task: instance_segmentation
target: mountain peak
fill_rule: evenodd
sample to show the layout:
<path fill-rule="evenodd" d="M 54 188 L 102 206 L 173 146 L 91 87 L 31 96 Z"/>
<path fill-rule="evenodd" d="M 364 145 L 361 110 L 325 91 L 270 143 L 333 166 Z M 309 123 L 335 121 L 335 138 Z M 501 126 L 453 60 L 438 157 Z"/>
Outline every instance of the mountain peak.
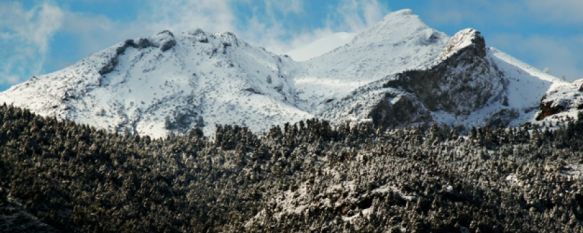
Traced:
<path fill-rule="evenodd" d="M 448 42 L 445 48 L 442 52 L 439 57 L 442 61 L 456 54 L 461 51 L 464 51 L 469 48 L 479 57 L 484 57 L 486 54 L 485 39 L 478 30 L 471 28 L 466 28 L 456 33 Z"/>
<path fill-rule="evenodd" d="M 422 20 L 409 9 L 405 9 L 390 13 L 384 17 L 384 19 L 356 36 L 352 43 L 355 44 L 368 44 L 380 42 L 384 44 L 393 44 L 406 41 L 419 40 L 424 40 L 426 39 L 431 40 L 448 37 L 446 35 L 435 30 L 426 25 Z"/>
<path fill-rule="evenodd" d="M 385 16 L 385 18 L 389 16 L 402 15 L 415 15 L 412 9 L 406 8 L 404 9 L 398 10 L 390 13 Z"/>
<path fill-rule="evenodd" d="M 414 21 L 415 23 L 419 23 L 425 25 L 425 23 L 421 21 L 420 17 L 414 13 L 411 9 L 404 9 L 392 12 L 391 12 L 384 16 L 382 21 L 381 21 L 377 24 L 382 24 L 405 20 L 408 21 Z"/>

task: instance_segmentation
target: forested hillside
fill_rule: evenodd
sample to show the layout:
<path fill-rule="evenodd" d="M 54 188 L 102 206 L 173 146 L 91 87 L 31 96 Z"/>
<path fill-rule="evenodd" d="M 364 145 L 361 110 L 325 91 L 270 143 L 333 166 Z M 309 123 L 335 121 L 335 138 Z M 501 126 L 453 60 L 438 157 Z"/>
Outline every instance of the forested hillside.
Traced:
<path fill-rule="evenodd" d="M 453 128 L 432 126 L 386 131 L 376 130 L 370 125 L 344 125 L 333 127 L 325 121 L 310 120 L 279 128 L 273 128 L 264 136 L 255 135 L 245 128 L 234 126 L 219 126 L 212 140 L 203 136 L 201 130 L 193 130 L 186 136 L 172 136 L 159 140 L 123 134 L 112 134 L 86 126 L 37 116 L 26 110 L 3 105 L 0 109 L 0 232 L 309 232 L 583 232 L 583 121 L 560 124 L 552 131 L 531 126 L 509 129 L 473 129 L 465 134 Z"/>

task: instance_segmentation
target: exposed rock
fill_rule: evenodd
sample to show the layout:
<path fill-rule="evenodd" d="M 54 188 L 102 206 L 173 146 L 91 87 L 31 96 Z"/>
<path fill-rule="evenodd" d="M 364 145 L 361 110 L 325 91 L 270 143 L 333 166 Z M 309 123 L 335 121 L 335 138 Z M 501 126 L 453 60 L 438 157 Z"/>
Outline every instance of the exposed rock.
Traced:
<path fill-rule="evenodd" d="M 174 35 L 171 31 L 167 30 L 164 30 L 160 32 L 159 31 L 158 35 L 167 34 L 171 37 L 174 37 Z"/>
<path fill-rule="evenodd" d="M 383 84 L 383 88 L 391 88 L 405 91 L 416 97 L 429 111 L 444 111 L 456 115 L 467 115 L 483 107 L 493 101 L 500 101 L 504 84 L 501 73 L 496 66 L 485 57 L 485 44 L 483 39 L 478 32 L 470 29 L 471 43 L 457 48 L 458 50 L 449 55 L 446 60 L 427 70 L 419 70 L 407 71 L 396 75 L 396 77 Z M 450 46 L 445 49 L 450 50 L 454 48 Z M 452 40 L 456 40 L 455 36 Z"/>
<path fill-rule="evenodd" d="M 129 39 L 124 42 L 124 44 L 116 49 L 116 52 L 109 60 L 99 71 L 99 75 L 104 75 L 109 73 L 113 71 L 119 62 L 119 56 L 123 55 L 128 48 L 145 49 L 143 48 L 153 47 L 157 47 L 157 45 L 151 42 L 149 39 L 145 38 L 140 38 L 137 45 L 133 39 Z"/>
<path fill-rule="evenodd" d="M 162 48 L 160 48 L 162 52 L 164 52 L 172 48 L 176 45 L 176 41 L 174 40 L 169 40 L 165 42 L 164 43 L 161 47 Z"/>
<path fill-rule="evenodd" d="M 100 69 L 98 73 L 101 75 L 104 75 L 109 73 L 113 71 L 117 65 L 118 64 L 118 60 L 117 57 L 115 57 L 111 59 L 110 58 L 109 62 L 108 62 Z"/>
<path fill-rule="evenodd" d="M 540 111 L 536 118 L 537 122 L 543 120 L 552 116 L 568 114 L 573 111 L 578 111 L 583 109 L 583 95 L 581 92 L 583 84 L 583 80 L 577 80 L 570 84 L 561 86 L 551 91 L 546 95 L 542 99 L 539 108 Z"/>
<path fill-rule="evenodd" d="M 165 128 L 171 131 L 182 134 L 187 133 L 191 129 L 196 128 L 200 128 L 204 127 L 204 123 L 203 119 L 200 114 L 193 109 L 185 108 L 181 109 L 177 109 L 171 116 L 168 116 L 165 120 Z"/>
<path fill-rule="evenodd" d="M 456 54 L 464 52 L 468 52 L 482 58 L 486 56 L 486 45 L 485 40 L 479 31 L 470 28 L 462 30 L 454 35 L 448 42 L 448 43 L 440 56 L 441 59 L 446 59 Z"/>
<path fill-rule="evenodd" d="M 432 120 L 430 114 L 421 103 L 417 102 L 414 97 L 405 95 L 401 96 L 396 96 L 389 94 L 385 94 L 385 96 L 377 105 L 373 107 L 369 114 L 369 118 L 373 119 L 373 124 L 378 127 L 385 128 L 390 128 L 401 127 L 413 124 L 414 123 L 425 123 Z"/>
<path fill-rule="evenodd" d="M 263 95 L 261 94 L 264 94 L 259 91 L 253 88 L 246 88 L 242 90 L 253 94 Z"/>
<path fill-rule="evenodd" d="M 566 110 L 566 106 L 559 104 L 554 104 L 554 102 L 541 102 L 540 109 L 540 111 L 536 118 L 539 121 L 545 119 L 545 118 L 562 112 Z"/>
<path fill-rule="evenodd" d="M 514 120 L 519 116 L 519 114 L 516 110 L 512 109 L 503 109 L 491 116 L 486 122 L 486 126 L 493 127 L 505 127 L 507 126 Z"/>
<path fill-rule="evenodd" d="M 140 38 L 138 43 L 136 47 L 135 48 L 143 49 L 144 48 L 151 47 L 155 47 L 155 45 L 149 40 L 145 38 Z"/>

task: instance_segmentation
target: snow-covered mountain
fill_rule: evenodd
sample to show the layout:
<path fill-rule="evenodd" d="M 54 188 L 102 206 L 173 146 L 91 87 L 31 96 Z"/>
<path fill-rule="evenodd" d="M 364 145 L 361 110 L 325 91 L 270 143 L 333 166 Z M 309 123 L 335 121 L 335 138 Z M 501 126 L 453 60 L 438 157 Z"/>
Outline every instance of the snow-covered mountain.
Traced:
<path fill-rule="evenodd" d="M 0 101 L 27 108 L 42 115 L 52 116 L 119 132 L 128 132 L 159 137 L 172 133 L 183 133 L 194 127 L 203 127 L 206 134 L 212 133 L 216 124 L 242 124 L 259 133 L 274 125 L 317 117 L 337 122 L 352 121 L 371 121 L 380 127 L 398 127 L 431 122 L 465 126 L 514 125 L 541 120 L 555 120 L 564 115 L 572 115 L 581 105 L 579 99 L 580 83 L 570 84 L 535 69 L 493 48 L 486 47 L 486 41 L 479 32 L 473 29 L 464 29 L 451 37 L 428 26 L 409 10 L 402 10 L 387 15 L 381 22 L 357 35 L 348 43 L 318 57 L 299 63 L 286 56 L 280 56 L 245 43 L 231 33 L 210 34 L 200 30 L 176 34 L 166 31 L 150 37 L 131 39 L 94 54 L 72 66 L 53 73 L 33 78 L 0 94 Z"/>
<path fill-rule="evenodd" d="M 507 126 L 514 126 L 535 120 L 540 100 L 548 90 L 559 88 L 566 84 L 560 80 L 519 62 L 513 58 L 493 48 L 486 48 L 484 39 L 479 32 L 473 29 L 466 29 L 457 33 L 444 44 L 440 53 L 432 58 L 427 68 L 412 69 L 390 75 L 360 87 L 342 99 L 329 102 L 320 113 L 327 119 L 371 119 L 375 125 L 383 127 L 400 127 L 409 125 L 434 122 L 462 126 L 484 126 L 488 125 Z"/>
<path fill-rule="evenodd" d="M 274 124 L 310 118 L 314 116 L 295 107 L 296 91 L 290 79 L 290 74 L 297 64 L 288 58 L 277 56 L 262 49 L 253 47 L 237 38 L 232 33 L 210 34 L 199 30 L 176 35 L 167 31 L 151 37 L 129 40 L 97 53 L 64 70 L 38 77 L 8 90 L 0 95 L 1 100 L 28 108 L 37 113 L 75 121 L 114 131 L 144 134 L 159 137 L 171 132 L 182 133 L 194 127 L 203 127 L 207 132 L 213 132 L 214 124 L 233 124 L 246 125 L 255 130 L 262 131 Z"/>
<path fill-rule="evenodd" d="M 294 83 L 298 89 L 298 93 L 301 99 L 306 101 L 308 108 L 318 108 L 320 104 L 325 103 L 348 96 L 353 91 L 362 86 L 378 80 L 388 75 L 407 70 L 425 68 L 435 61 L 447 41 L 447 35 L 430 28 L 409 10 L 401 10 L 388 15 L 380 22 L 356 36 L 351 42 L 328 53 L 310 60 L 304 63 L 304 70 L 294 78 Z"/>

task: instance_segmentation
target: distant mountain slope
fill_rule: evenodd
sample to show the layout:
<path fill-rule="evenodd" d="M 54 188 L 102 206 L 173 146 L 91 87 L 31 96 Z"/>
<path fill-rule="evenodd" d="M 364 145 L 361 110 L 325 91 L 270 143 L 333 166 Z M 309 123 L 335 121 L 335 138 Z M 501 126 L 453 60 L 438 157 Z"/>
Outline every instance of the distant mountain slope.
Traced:
<path fill-rule="evenodd" d="M 440 53 L 448 38 L 446 34 L 437 31 L 427 26 L 415 15 L 409 10 L 402 10 L 388 15 L 379 23 L 359 34 L 349 43 L 319 57 L 314 58 L 304 63 L 305 70 L 293 79 L 298 88 L 300 97 L 305 100 L 310 107 L 316 107 L 323 102 L 344 97 L 357 88 L 382 78 L 388 75 L 407 70 L 423 68 L 429 66 Z"/>
<path fill-rule="evenodd" d="M 169 132 L 184 132 L 194 127 L 202 127 L 212 132 L 215 124 L 233 124 L 246 125 L 255 130 L 265 130 L 271 125 L 308 118 L 312 115 L 295 107 L 295 89 L 288 79 L 294 62 L 284 57 L 280 57 L 241 41 L 232 34 L 208 34 L 199 30 L 176 35 L 170 32 L 163 32 L 152 37 L 129 40 L 97 53 L 64 70 L 36 78 L 0 94 L 0 99 L 19 106 L 24 106 L 43 115 L 50 115 L 115 131 L 145 134 L 157 137 L 165 135 Z"/>
<path fill-rule="evenodd" d="M 263 132 L 271 126 L 316 117 L 336 122 L 355 121 L 371 121 L 376 125 L 384 127 L 402 127 L 431 122 L 463 126 L 516 126 L 527 122 L 556 121 L 565 116 L 575 116 L 580 105 L 571 99 L 579 97 L 579 91 L 573 85 L 537 70 L 495 49 L 486 46 L 487 42 L 476 29 L 464 29 L 451 37 L 428 26 L 409 10 L 401 10 L 388 15 L 379 23 L 357 35 L 347 44 L 304 62 L 295 62 L 287 56 L 279 56 L 245 43 L 231 33 L 210 34 L 200 30 L 176 34 L 166 31 L 150 37 L 129 40 L 97 53 L 63 70 L 33 78 L 0 94 L 0 101 L 28 108 L 39 114 L 58 117 L 118 132 L 127 132 L 160 137 L 173 133 L 182 134 L 195 127 L 203 128 L 206 134 L 212 134 L 216 124 L 235 124 L 247 126 L 255 132 Z"/>
<path fill-rule="evenodd" d="M 371 120 L 375 125 L 383 127 L 398 127 L 435 122 L 451 125 L 483 127 L 481 126 L 515 126 L 528 122 L 534 122 L 539 109 L 540 100 L 548 90 L 566 85 L 563 81 L 535 69 L 493 48 L 486 47 L 486 42 L 479 32 L 473 29 L 465 29 L 450 38 L 440 53 L 431 60 L 433 64 L 428 68 L 410 70 L 390 75 L 360 87 L 342 99 L 328 102 L 321 112 L 323 118 L 335 120 L 345 119 L 362 120 Z"/>

